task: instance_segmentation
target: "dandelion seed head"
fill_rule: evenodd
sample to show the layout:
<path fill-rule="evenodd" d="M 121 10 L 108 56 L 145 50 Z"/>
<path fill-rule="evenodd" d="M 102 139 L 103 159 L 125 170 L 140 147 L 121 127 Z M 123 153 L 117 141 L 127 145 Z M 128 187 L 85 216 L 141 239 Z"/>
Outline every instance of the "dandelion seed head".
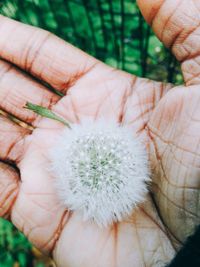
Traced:
<path fill-rule="evenodd" d="M 120 221 L 132 213 L 133 209 L 141 202 L 144 201 L 147 190 L 146 182 L 149 181 L 149 176 L 147 155 L 145 150 L 138 138 L 134 137 L 133 133 L 126 127 L 122 127 L 115 123 L 107 123 L 103 121 L 90 122 L 86 121 L 79 125 L 72 125 L 71 129 L 65 129 L 61 135 L 56 145 L 51 152 L 51 158 L 52 170 L 56 179 L 56 187 L 61 200 L 67 209 L 81 213 L 85 220 L 93 219 L 99 226 L 106 226 L 116 221 Z"/>

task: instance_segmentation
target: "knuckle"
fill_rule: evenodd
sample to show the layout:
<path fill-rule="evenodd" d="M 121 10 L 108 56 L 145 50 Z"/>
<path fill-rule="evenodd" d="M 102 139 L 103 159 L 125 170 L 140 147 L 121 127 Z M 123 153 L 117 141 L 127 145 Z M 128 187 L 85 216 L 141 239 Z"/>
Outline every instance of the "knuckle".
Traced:
<path fill-rule="evenodd" d="M 26 45 L 26 46 L 22 52 L 23 53 L 21 57 L 23 61 L 24 69 L 29 72 L 31 72 L 34 64 L 38 59 L 40 52 L 46 43 L 52 35 L 51 33 L 39 30 L 36 30 L 35 32 L 29 40 L 29 41 Z"/>
<path fill-rule="evenodd" d="M 11 64 L 4 61 L 0 59 L 0 82 L 4 77 L 5 76 L 9 73 L 12 68 L 12 65 Z"/>
<path fill-rule="evenodd" d="M 13 122 L 10 121 L 6 118 L 0 114 L 0 122 L 1 126 L 0 137 L 0 148 L 1 146 L 0 154 L 0 158 L 4 160 L 13 160 L 14 158 L 14 154 L 18 155 L 18 149 L 20 152 L 20 148 L 24 145 L 23 144 L 19 142 L 22 142 L 26 134 L 27 134 L 30 132 L 26 129 L 20 128 L 18 125 Z M 5 169 L 1 170 L 2 166 L 0 164 L 0 171 L 3 172 L 4 170 Z"/>

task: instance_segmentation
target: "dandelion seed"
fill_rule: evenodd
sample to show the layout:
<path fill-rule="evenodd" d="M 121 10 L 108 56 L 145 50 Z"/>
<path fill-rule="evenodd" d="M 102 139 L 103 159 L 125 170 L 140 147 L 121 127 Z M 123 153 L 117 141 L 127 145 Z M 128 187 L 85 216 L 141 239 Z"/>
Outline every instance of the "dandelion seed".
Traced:
<path fill-rule="evenodd" d="M 79 125 L 71 125 L 71 129 L 65 129 L 61 135 L 56 145 L 51 152 L 51 158 L 52 170 L 56 179 L 56 186 L 61 200 L 67 209 L 81 213 L 85 220 L 93 219 L 99 226 L 106 226 L 116 221 L 120 221 L 132 213 L 135 207 L 140 203 L 144 201 L 147 190 L 146 182 L 149 182 L 149 176 L 147 155 L 145 150 L 139 139 L 135 137 L 129 128 L 121 126 L 115 123 L 107 123 L 101 120 L 94 122 L 84 122 Z"/>

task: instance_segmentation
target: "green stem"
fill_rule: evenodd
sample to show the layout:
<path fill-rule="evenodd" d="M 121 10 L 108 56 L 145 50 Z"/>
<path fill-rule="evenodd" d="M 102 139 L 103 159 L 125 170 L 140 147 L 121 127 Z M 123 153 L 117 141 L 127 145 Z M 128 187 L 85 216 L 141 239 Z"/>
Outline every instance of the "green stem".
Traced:
<path fill-rule="evenodd" d="M 71 128 L 70 124 L 62 118 L 57 115 L 50 110 L 44 107 L 38 105 L 32 104 L 34 103 L 27 102 L 24 108 L 25 108 L 32 111 L 37 114 L 43 117 L 58 121 L 62 123 L 69 128 Z"/>

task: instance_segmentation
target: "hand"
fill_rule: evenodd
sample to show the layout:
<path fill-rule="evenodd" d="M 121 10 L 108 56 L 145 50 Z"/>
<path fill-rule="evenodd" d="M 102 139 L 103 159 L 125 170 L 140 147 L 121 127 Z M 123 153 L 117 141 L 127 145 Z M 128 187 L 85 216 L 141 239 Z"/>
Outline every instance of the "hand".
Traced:
<path fill-rule="evenodd" d="M 142 12 L 157 34 L 166 45 L 171 46 L 174 53 L 181 62 L 186 86 L 175 87 L 136 77 L 124 72 L 109 67 L 52 35 L 46 32 L 11 20 L 0 16 L 0 55 L 2 59 L 0 63 L 0 108 L 24 122 L 20 124 L 14 123 L 4 116 L 0 117 L 0 159 L 6 163 L 1 162 L 0 185 L 0 215 L 11 220 L 30 240 L 36 246 L 44 252 L 51 254 L 58 266 L 81 267 L 103 267 L 164 266 L 173 256 L 177 248 L 199 222 L 199 194 L 200 137 L 198 133 L 200 126 L 199 116 L 200 110 L 199 104 L 200 94 L 198 87 L 200 69 L 198 63 L 198 57 L 200 50 L 198 39 L 200 12 L 192 0 L 188 7 L 188 1 L 164 1 L 139 1 Z M 56 195 L 53 184 L 54 177 L 49 174 L 48 150 L 54 143 L 64 126 L 57 122 L 37 116 L 23 107 L 27 101 L 50 108 L 56 113 L 70 122 L 80 122 L 85 115 L 94 118 L 105 116 L 130 125 L 135 133 L 143 136 L 150 154 L 153 177 L 152 193 L 144 204 L 126 220 L 107 229 L 100 229 L 92 222 L 83 222 L 76 214 L 64 210 Z M 48 84 L 63 94 L 62 98 L 46 88 L 44 84 Z M 7 164 L 13 161 L 19 169 L 19 173 Z M 24 127 L 24 123 L 30 126 L 28 130 Z"/>

